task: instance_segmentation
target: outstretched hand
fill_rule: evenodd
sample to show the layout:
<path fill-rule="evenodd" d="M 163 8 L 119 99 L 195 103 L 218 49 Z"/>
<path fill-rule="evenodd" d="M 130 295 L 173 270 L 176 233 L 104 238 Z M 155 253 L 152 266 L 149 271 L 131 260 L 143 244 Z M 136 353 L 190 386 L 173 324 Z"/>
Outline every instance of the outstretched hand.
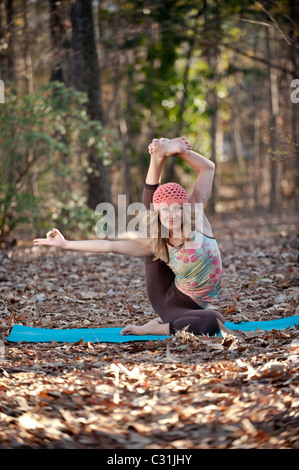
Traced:
<path fill-rule="evenodd" d="M 36 245 L 47 245 L 52 246 L 63 247 L 64 246 L 66 241 L 64 237 L 58 229 L 54 228 L 53 229 L 48 232 L 47 231 L 46 237 L 48 238 L 38 238 L 33 240 L 33 244 Z"/>

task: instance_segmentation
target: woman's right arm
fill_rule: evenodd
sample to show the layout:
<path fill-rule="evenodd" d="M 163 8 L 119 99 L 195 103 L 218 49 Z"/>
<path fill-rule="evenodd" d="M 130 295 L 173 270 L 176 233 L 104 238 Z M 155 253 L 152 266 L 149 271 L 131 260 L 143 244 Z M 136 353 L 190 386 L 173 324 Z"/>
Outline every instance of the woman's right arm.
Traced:
<path fill-rule="evenodd" d="M 65 241 L 64 249 L 84 251 L 99 253 L 106 253 L 121 254 L 136 257 L 141 257 L 148 256 L 153 254 L 150 244 L 146 239 L 139 239 L 137 240 L 95 240 L 73 241 Z"/>
<path fill-rule="evenodd" d="M 100 253 L 109 253 L 122 254 L 137 257 L 149 256 L 153 254 L 152 247 L 152 240 L 147 238 L 134 240 L 94 240 L 72 241 L 66 240 L 63 236 L 56 228 L 47 233 L 47 238 L 39 239 L 34 239 L 33 242 L 34 246 L 41 245 L 56 246 L 64 249 Z"/>

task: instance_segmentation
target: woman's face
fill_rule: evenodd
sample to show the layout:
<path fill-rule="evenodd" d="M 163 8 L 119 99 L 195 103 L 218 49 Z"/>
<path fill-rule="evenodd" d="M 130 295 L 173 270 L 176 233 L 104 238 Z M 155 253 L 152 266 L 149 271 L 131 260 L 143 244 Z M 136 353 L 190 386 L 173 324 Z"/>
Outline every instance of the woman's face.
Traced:
<path fill-rule="evenodd" d="M 169 234 L 178 238 L 182 236 L 181 232 L 183 220 L 183 206 L 179 204 L 174 204 L 162 206 L 159 210 L 159 215 L 161 224 L 169 230 Z"/>

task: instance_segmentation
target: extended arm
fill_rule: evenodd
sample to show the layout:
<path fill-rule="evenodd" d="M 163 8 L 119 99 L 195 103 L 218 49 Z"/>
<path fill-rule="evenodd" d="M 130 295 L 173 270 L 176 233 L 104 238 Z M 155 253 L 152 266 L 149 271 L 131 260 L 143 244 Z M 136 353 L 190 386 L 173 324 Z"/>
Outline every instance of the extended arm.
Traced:
<path fill-rule="evenodd" d="M 66 241 L 66 244 L 62 247 L 65 249 L 83 251 L 93 252 L 98 253 L 105 253 L 122 254 L 135 257 L 139 257 L 148 256 L 154 253 L 151 250 L 150 242 L 146 239 L 139 239 L 137 240 L 96 240 L 74 241 Z"/>
<path fill-rule="evenodd" d="M 152 249 L 151 240 L 147 238 L 142 238 L 135 240 L 92 240 L 72 241 L 66 240 L 63 236 L 56 228 L 47 233 L 47 238 L 33 240 L 34 245 L 44 245 L 60 247 L 64 249 L 100 253 L 109 253 L 122 254 L 130 256 L 139 257 L 148 256 L 153 254 Z"/>

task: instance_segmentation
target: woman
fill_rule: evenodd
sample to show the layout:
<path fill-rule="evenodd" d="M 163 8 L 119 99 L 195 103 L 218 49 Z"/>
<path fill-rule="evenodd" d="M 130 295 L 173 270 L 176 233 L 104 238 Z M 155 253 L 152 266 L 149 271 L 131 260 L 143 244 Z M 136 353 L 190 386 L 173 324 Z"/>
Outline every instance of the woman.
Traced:
<path fill-rule="evenodd" d="M 34 245 L 45 245 L 56 246 L 67 249 L 107 253 L 116 253 L 145 258 L 145 279 L 148 296 L 153 308 L 160 318 L 156 318 L 141 326 L 132 324 L 128 325 L 121 331 L 121 335 L 168 335 L 184 329 L 195 334 L 216 334 L 220 331 L 218 321 L 225 322 L 224 317 L 218 312 L 207 308 L 209 302 L 217 298 L 222 273 L 220 252 L 209 222 L 203 211 L 202 232 L 195 227 L 192 238 L 188 238 L 181 230 L 184 217 L 182 215 L 184 205 L 197 203 L 206 204 L 211 190 L 214 174 L 214 163 L 192 150 L 190 146 L 183 138 L 154 140 L 149 146 L 151 158 L 144 186 L 142 202 L 149 211 L 152 207 L 158 212 L 159 229 L 158 235 L 132 240 L 105 240 L 67 241 L 57 229 L 49 231 L 46 239 L 34 239 Z M 193 191 L 189 198 L 183 188 L 175 183 L 160 184 L 162 170 L 165 160 L 172 155 L 180 155 L 198 174 Z M 165 227 L 167 236 L 160 235 Z"/>

